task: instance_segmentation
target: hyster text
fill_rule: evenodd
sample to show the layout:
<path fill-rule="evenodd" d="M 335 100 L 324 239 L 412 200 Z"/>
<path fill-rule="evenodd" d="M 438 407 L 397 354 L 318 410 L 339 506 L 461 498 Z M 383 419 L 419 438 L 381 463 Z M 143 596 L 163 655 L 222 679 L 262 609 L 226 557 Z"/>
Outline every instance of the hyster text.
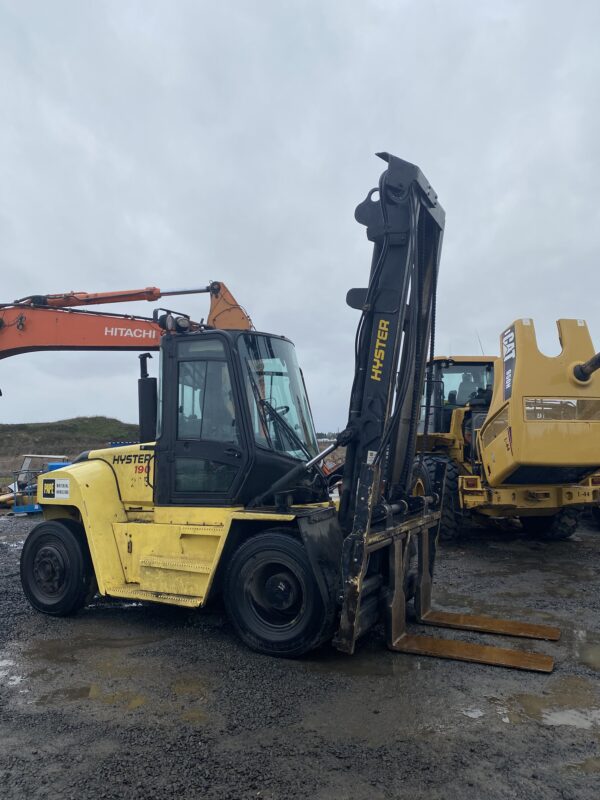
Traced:
<path fill-rule="evenodd" d="M 387 342 L 389 335 L 389 321 L 384 319 L 380 319 L 378 325 L 377 335 L 371 371 L 371 379 L 375 381 L 381 381 L 382 372 L 386 351 Z"/>

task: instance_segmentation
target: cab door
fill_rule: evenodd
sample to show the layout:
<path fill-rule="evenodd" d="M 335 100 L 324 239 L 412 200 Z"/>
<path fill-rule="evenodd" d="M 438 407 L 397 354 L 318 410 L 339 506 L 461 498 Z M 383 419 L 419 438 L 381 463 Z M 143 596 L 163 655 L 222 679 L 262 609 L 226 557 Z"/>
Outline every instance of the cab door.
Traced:
<path fill-rule="evenodd" d="M 164 349 L 160 412 L 162 423 L 157 445 L 157 479 L 155 497 L 158 505 L 227 505 L 233 501 L 244 478 L 248 462 L 248 450 L 243 422 L 242 398 L 231 364 L 231 350 L 227 335 L 220 332 L 174 336 Z"/>

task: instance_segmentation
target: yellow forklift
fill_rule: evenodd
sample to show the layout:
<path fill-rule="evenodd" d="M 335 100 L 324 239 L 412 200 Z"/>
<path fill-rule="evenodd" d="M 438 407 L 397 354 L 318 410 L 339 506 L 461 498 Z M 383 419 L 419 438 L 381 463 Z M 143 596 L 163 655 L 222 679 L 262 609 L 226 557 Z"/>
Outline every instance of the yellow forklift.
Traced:
<path fill-rule="evenodd" d="M 440 538 L 452 541 L 468 521 L 518 521 L 526 532 L 555 540 L 569 538 L 575 532 L 582 509 L 588 509 L 598 517 L 600 486 L 600 375 L 593 375 L 600 366 L 600 356 L 596 356 L 586 323 L 582 320 L 559 320 L 557 324 L 562 351 L 557 357 L 547 357 L 538 350 L 533 321 L 525 318 L 514 323 L 500 335 L 502 357 L 470 356 L 438 356 L 429 363 L 428 391 L 430 402 L 427 426 L 422 412 L 416 471 L 425 487 L 440 461 L 446 465 L 446 491 L 443 505 Z"/>
<path fill-rule="evenodd" d="M 415 490 L 413 467 L 420 402 L 434 317 L 436 285 L 445 215 L 430 184 L 416 166 L 384 153 L 387 169 L 354 214 L 374 245 L 368 288 L 349 290 L 347 302 L 361 312 L 355 343 L 356 364 L 347 426 L 330 447 L 319 453 L 306 389 L 293 344 L 284 337 L 252 330 L 224 330 L 194 325 L 170 312 L 162 320 L 160 385 L 147 375 L 144 359 L 139 383 L 141 444 L 82 454 L 70 467 L 39 477 L 38 496 L 45 518 L 28 536 L 21 555 L 21 580 L 25 594 L 35 609 L 58 617 L 79 611 L 94 594 L 197 608 L 221 598 L 233 627 L 244 643 L 260 653 L 295 658 L 327 641 L 351 655 L 359 638 L 381 619 L 386 623 L 387 643 L 392 650 L 544 671 L 553 669 L 548 655 L 411 634 L 406 627 L 406 604 L 413 601 L 416 620 L 424 624 L 542 639 L 558 639 L 559 630 L 546 626 L 436 611 L 431 606 L 431 587 L 446 465 L 433 471 L 427 493 Z M 328 480 L 318 464 L 339 445 L 347 448 L 339 507 L 330 500 Z"/>

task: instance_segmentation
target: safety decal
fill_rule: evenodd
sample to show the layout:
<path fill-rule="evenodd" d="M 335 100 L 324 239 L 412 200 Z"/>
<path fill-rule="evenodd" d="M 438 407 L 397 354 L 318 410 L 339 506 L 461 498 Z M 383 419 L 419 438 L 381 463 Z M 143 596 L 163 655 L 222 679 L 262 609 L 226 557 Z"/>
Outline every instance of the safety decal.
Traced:
<path fill-rule="evenodd" d="M 50 479 L 44 478 L 42 481 L 42 493 L 43 499 L 69 499 L 70 495 L 70 479 Z"/>

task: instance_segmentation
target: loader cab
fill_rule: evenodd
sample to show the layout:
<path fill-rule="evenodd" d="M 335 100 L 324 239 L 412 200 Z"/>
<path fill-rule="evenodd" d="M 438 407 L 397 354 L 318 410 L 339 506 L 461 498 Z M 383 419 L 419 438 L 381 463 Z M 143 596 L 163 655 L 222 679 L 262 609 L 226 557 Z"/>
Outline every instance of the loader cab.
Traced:
<path fill-rule="evenodd" d="M 302 374 L 297 362 L 294 345 L 283 337 L 254 331 L 209 330 L 164 336 L 161 345 L 161 371 L 158 408 L 158 433 L 156 445 L 156 479 L 154 497 L 156 505 L 246 505 L 301 461 L 307 461 L 317 454 L 316 434 Z M 327 499 L 326 482 L 313 474 L 292 487 L 292 501 L 298 503 L 320 502 Z"/>
<path fill-rule="evenodd" d="M 432 382 L 429 423 L 428 428 L 431 433 L 447 433 L 451 430 L 452 415 L 455 410 L 471 405 L 474 410 L 477 406 L 479 416 L 487 410 L 491 400 L 494 372 L 494 358 L 484 356 L 460 357 L 444 357 L 435 357 L 431 370 Z M 420 427 L 423 431 L 425 411 L 425 394 L 423 395 Z"/>

